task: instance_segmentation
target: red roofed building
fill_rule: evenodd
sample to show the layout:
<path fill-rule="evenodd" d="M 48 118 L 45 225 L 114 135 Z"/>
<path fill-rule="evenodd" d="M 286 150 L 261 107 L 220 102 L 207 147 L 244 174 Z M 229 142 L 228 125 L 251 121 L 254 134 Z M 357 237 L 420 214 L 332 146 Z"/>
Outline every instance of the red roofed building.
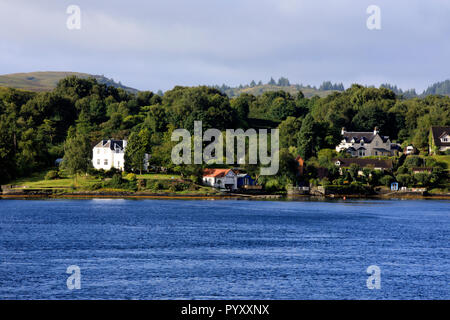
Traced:
<path fill-rule="evenodd" d="M 205 169 L 203 175 L 203 183 L 206 185 L 217 188 L 223 189 L 236 190 L 237 188 L 237 176 L 235 172 L 231 169 Z"/>

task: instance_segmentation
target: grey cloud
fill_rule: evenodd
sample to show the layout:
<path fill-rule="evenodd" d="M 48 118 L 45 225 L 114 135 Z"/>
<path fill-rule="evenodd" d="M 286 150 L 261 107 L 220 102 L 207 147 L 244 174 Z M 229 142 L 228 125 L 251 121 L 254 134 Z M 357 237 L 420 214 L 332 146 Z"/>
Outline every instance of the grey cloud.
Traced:
<path fill-rule="evenodd" d="M 425 1 L 349 0 L 336 1 L 330 0 L 309 1 L 291 0 L 250 0 L 208 1 L 204 0 L 130 1 L 42 1 L 38 3 L 20 0 L 12 2 L 1 1 L 0 6 L 1 57 L 0 73 L 46 70 L 68 70 L 107 75 L 139 89 L 168 89 L 177 84 L 188 85 L 226 83 L 233 85 L 249 82 L 253 79 L 266 81 L 271 76 L 286 76 L 293 82 L 317 84 L 324 80 L 341 81 L 348 85 L 355 82 L 378 85 L 383 82 L 391 82 L 405 88 L 415 87 L 421 90 L 432 82 L 448 78 L 450 43 L 446 40 L 450 30 L 450 3 L 438 0 Z M 65 26 L 67 15 L 64 10 L 70 4 L 80 5 L 82 12 L 82 30 L 69 32 Z M 366 8 L 372 4 L 380 5 L 382 12 L 382 31 L 369 31 L 366 27 Z"/>

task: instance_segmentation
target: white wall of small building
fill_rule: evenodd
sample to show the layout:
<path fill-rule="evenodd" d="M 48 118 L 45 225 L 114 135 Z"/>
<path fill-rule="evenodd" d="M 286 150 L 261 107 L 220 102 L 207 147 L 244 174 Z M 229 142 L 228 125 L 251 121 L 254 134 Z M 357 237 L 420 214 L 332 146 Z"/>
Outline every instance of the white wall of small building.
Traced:
<path fill-rule="evenodd" d="M 232 185 L 232 190 L 236 190 L 237 188 L 237 177 L 234 173 L 230 172 L 224 177 L 218 177 L 220 178 L 212 177 L 203 177 L 202 181 L 204 185 L 206 185 L 217 188 L 224 189 L 226 188 L 226 185 Z"/>
<path fill-rule="evenodd" d="M 93 157 L 92 161 L 94 168 L 98 170 L 102 169 L 105 170 L 109 170 L 113 167 L 123 171 L 124 169 L 124 152 L 119 152 L 117 153 L 108 147 L 105 148 L 101 147 L 95 147 L 93 150 Z"/>

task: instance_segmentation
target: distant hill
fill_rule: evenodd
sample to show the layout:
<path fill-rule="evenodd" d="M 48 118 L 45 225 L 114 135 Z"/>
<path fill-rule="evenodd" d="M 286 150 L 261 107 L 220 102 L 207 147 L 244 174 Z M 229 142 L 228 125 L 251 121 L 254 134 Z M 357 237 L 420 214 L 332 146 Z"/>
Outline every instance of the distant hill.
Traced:
<path fill-rule="evenodd" d="M 28 73 L 19 73 L 0 75 L 0 86 L 9 87 L 31 91 L 50 91 L 55 88 L 58 81 L 68 76 L 76 76 L 82 78 L 86 78 L 93 77 L 100 83 L 120 88 L 132 93 L 136 93 L 138 90 L 123 85 L 119 82 L 117 82 L 102 75 L 92 75 L 84 73 L 72 72 L 32 72 Z"/>
<path fill-rule="evenodd" d="M 297 84 L 290 84 L 288 79 L 284 78 L 280 78 L 277 82 L 272 79 L 269 83 L 264 84 L 260 81 L 257 85 L 253 80 L 251 84 L 245 85 L 241 85 L 237 87 L 230 87 L 225 84 L 221 86 L 215 85 L 213 87 L 218 89 L 230 97 L 238 96 L 243 93 L 247 93 L 255 95 L 260 95 L 268 91 L 285 91 L 295 96 L 300 90 L 308 98 L 315 96 L 324 97 L 334 92 L 341 92 L 345 90 L 344 86 L 341 84 L 333 84 L 328 81 L 323 82 L 318 88 L 314 86 Z M 418 97 L 424 97 L 430 95 L 443 95 L 450 96 L 450 80 L 446 80 L 444 81 L 435 83 L 430 86 L 420 94 L 416 92 L 416 89 L 403 90 L 395 85 L 385 83 L 379 86 L 393 91 L 399 98 L 408 99 Z"/>
<path fill-rule="evenodd" d="M 230 97 L 238 96 L 243 93 L 248 93 L 257 96 L 269 91 L 279 91 L 279 90 L 288 92 L 294 96 L 300 91 L 308 98 L 315 96 L 323 97 L 328 95 L 334 92 L 341 91 L 339 90 L 327 90 L 319 89 L 309 86 L 294 85 L 284 86 L 265 84 L 259 84 L 261 85 L 249 86 L 237 87 L 233 88 L 229 87 L 224 87 L 214 86 L 226 94 Z"/>

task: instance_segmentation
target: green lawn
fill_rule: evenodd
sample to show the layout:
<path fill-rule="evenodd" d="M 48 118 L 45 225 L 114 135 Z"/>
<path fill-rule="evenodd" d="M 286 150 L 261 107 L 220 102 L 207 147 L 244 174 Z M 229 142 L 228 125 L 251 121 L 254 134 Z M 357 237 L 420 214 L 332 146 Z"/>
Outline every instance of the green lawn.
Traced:
<path fill-rule="evenodd" d="M 435 161 L 441 162 L 446 164 L 446 168 L 449 169 L 450 169 L 450 155 L 435 155 L 433 156 L 432 157 L 437 160 Z"/>
<path fill-rule="evenodd" d="M 39 173 L 36 173 L 29 177 L 25 178 L 21 178 L 11 182 L 10 185 L 14 185 L 20 187 L 24 187 L 32 189 L 66 189 L 70 190 L 74 187 L 79 190 L 87 189 L 94 184 L 103 182 L 101 180 L 91 176 L 78 175 L 76 181 L 71 177 L 63 178 L 52 180 L 45 180 L 45 176 L 48 171 L 47 169 Z M 220 192 L 211 187 L 199 186 L 198 190 L 186 190 L 173 192 L 166 188 L 159 190 L 152 190 L 158 194 L 159 192 L 163 193 L 165 192 L 181 194 L 197 194 L 201 195 L 206 194 L 220 194 Z M 180 175 L 174 174 L 144 174 L 142 175 L 137 175 L 137 179 L 158 180 L 162 182 L 166 181 L 170 185 L 170 181 L 182 179 Z M 101 188 L 95 190 L 98 191 L 107 192 L 130 191 L 128 190 L 122 189 Z M 153 191 L 151 190 L 145 190 L 151 192 Z"/>
<path fill-rule="evenodd" d="M 163 180 L 169 180 L 178 179 L 182 179 L 181 175 L 173 174 L 155 174 L 149 173 L 151 174 L 147 174 L 137 175 L 137 179 L 146 179 Z"/>
<path fill-rule="evenodd" d="M 88 187 L 96 183 L 101 182 L 101 180 L 90 176 L 82 176 L 84 175 L 77 176 L 76 180 L 71 177 L 57 179 L 51 180 L 45 180 L 45 176 L 47 172 L 47 170 L 39 173 L 36 173 L 29 177 L 25 178 L 21 178 L 11 182 L 10 185 L 23 186 L 29 188 L 43 189 L 50 188 L 69 188 L 73 186 L 78 187 Z"/>

